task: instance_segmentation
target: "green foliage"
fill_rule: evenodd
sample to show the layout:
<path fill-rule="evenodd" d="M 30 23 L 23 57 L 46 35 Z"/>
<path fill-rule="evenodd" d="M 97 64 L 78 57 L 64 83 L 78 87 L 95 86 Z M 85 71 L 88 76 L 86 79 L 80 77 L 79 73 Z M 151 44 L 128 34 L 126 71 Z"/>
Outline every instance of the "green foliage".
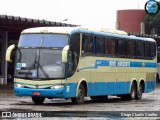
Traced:
<path fill-rule="evenodd" d="M 144 20 L 145 22 L 146 23 L 152 27 L 156 27 L 159 22 L 160 24 L 160 10 L 156 15 L 152 16 L 148 14 L 146 15 Z"/>
<path fill-rule="evenodd" d="M 145 24 L 150 28 L 148 29 L 153 29 L 154 28 L 157 35 L 160 35 L 160 10 L 156 15 L 152 16 L 152 15 L 147 14 L 144 19 Z M 160 4 L 160 3 L 159 2 L 159 4 Z"/>

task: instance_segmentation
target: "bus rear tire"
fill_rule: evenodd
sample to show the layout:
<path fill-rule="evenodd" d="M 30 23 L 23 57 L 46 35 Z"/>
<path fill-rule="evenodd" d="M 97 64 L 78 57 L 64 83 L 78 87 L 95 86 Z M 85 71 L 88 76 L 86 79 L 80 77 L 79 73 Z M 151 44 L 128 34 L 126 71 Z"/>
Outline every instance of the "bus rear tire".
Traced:
<path fill-rule="evenodd" d="M 32 101 L 37 105 L 43 104 L 43 103 L 45 99 L 44 97 L 36 97 L 32 96 Z"/>
<path fill-rule="evenodd" d="M 157 72 L 156 79 L 156 83 L 159 83 L 160 82 L 159 75 Z"/>
<path fill-rule="evenodd" d="M 121 98 L 123 100 L 135 100 L 136 98 L 136 87 L 134 83 L 132 83 L 131 88 L 130 94 L 122 95 Z"/>
<path fill-rule="evenodd" d="M 85 91 L 83 84 L 81 84 L 78 89 L 78 93 L 77 97 L 73 98 L 71 98 L 72 103 L 75 104 L 83 104 L 84 103 Z"/>
<path fill-rule="evenodd" d="M 139 87 L 139 89 L 137 86 L 136 96 L 136 100 L 140 100 L 142 98 L 143 88 L 142 84 L 140 82 Z"/>

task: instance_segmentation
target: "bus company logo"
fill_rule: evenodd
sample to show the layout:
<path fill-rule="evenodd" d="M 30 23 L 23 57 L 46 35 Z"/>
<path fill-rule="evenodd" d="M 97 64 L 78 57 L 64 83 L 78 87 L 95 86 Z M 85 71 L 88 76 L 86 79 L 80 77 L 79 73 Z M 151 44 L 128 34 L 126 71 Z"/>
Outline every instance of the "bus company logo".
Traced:
<path fill-rule="evenodd" d="M 145 67 L 145 63 L 142 63 L 142 67 Z"/>
<path fill-rule="evenodd" d="M 38 112 L 30 112 L 26 113 L 22 112 L 23 113 L 19 112 L 2 112 L 2 120 L 3 118 L 7 119 L 8 117 L 8 119 L 15 118 L 42 118 L 42 113 Z"/>
<path fill-rule="evenodd" d="M 40 86 L 37 84 L 34 86 L 37 88 Z"/>
<path fill-rule="evenodd" d="M 155 0 L 150 0 L 148 1 L 147 1 L 145 5 L 145 9 L 146 13 L 148 13 L 150 15 L 154 15 L 158 13 L 160 8 L 159 5 L 159 3 Z"/>
<path fill-rule="evenodd" d="M 2 118 L 11 118 L 12 116 L 11 112 L 2 112 Z"/>

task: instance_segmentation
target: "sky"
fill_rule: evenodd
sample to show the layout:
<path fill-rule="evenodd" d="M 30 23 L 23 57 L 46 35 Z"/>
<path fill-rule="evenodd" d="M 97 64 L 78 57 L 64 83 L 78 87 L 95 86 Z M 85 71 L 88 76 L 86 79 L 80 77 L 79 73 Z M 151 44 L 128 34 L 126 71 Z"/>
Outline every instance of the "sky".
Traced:
<path fill-rule="evenodd" d="M 116 12 L 117 10 L 130 9 L 144 9 L 145 3 L 149 0 L 3 0 L 3 3 L 1 0 L 0 15 L 8 15 L 17 16 L 35 19 L 39 19 L 42 20 L 42 19 L 50 21 L 61 22 L 71 24 L 75 24 L 83 26 L 92 27 L 99 27 L 104 28 L 115 29 L 116 19 Z M 63 20 L 67 19 L 67 21 L 63 21 Z"/>

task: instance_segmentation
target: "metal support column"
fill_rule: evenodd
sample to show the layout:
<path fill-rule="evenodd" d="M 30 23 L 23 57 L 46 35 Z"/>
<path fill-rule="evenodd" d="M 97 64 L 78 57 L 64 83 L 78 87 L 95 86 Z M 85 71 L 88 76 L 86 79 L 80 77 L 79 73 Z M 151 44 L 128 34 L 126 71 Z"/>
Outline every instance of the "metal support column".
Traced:
<path fill-rule="evenodd" d="M 3 83 L 1 84 L 7 84 L 7 70 L 8 66 L 6 61 L 5 60 L 5 56 L 7 55 L 5 55 L 8 45 L 8 31 L 4 31 L 3 33 L 2 40 L 2 69 Z"/>

